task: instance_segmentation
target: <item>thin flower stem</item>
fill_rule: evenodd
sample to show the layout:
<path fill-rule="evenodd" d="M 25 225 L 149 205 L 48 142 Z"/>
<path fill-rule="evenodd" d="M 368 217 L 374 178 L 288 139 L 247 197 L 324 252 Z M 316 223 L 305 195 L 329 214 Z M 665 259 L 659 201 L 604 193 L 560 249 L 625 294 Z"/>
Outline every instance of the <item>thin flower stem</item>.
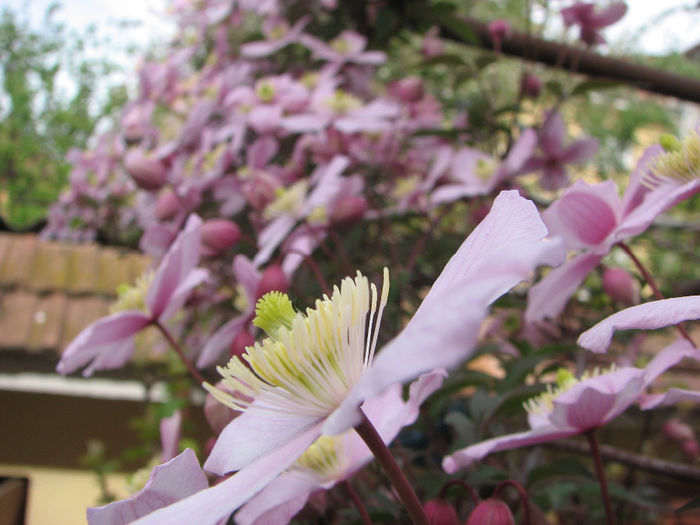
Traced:
<path fill-rule="evenodd" d="M 584 433 L 588 441 L 594 461 L 596 473 L 598 478 L 606 516 L 607 525 L 615 525 L 616 521 L 615 516 L 613 512 L 605 475 L 604 468 L 597 441 L 595 434 L 595 429 L 591 429 Z"/>
<path fill-rule="evenodd" d="M 429 525 L 429 521 L 418 498 L 400 469 L 398 465 L 379 434 L 367 417 L 362 413 L 362 420 L 355 428 L 359 435 L 363 439 L 374 456 L 390 480 L 399 497 L 405 506 L 412 520 L 415 525 Z"/>
<path fill-rule="evenodd" d="M 665 298 L 651 274 L 625 243 L 621 242 L 618 244 L 623 251 L 628 255 L 651 288 L 655 297 L 659 300 L 663 300 Z M 680 333 L 693 347 L 697 347 L 682 323 L 679 323 L 675 325 Z"/>
<path fill-rule="evenodd" d="M 331 296 L 331 292 L 329 286 L 316 262 L 307 254 L 302 251 L 294 249 L 289 249 L 287 253 L 296 253 L 304 258 L 304 262 L 308 265 L 315 277 L 324 294 Z"/>
<path fill-rule="evenodd" d="M 357 508 L 365 525 L 373 525 L 372 521 L 369 514 L 364 505 L 360 497 L 354 489 L 347 480 L 340 483 L 344 489 L 348 494 Z"/>
<path fill-rule="evenodd" d="M 204 378 L 194 366 L 191 361 L 187 358 L 179 344 L 175 340 L 167 329 L 163 324 L 156 320 L 153 324 L 159 329 L 173 349 L 187 368 L 190 374 L 195 380 L 200 385 L 205 382 Z"/>

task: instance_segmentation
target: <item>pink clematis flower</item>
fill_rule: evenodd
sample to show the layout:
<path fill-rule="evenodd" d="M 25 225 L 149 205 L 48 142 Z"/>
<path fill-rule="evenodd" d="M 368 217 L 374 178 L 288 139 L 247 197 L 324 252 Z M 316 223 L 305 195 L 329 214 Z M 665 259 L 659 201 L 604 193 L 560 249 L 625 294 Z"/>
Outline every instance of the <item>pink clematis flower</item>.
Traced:
<path fill-rule="evenodd" d="M 594 3 L 576 2 L 575 4 L 561 11 L 564 22 L 567 27 L 575 25 L 579 26 L 580 34 L 580 39 L 589 46 L 605 43 L 605 39 L 600 34 L 600 30 L 619 21 L 625 14 L 627 10 L 627 5 L 623 2 L 617 2 L 610 5 L 606 8 L 596 12 Z"/>
<path fill-rule="evenodd" d="M 202 470 L 195 454 L 191 449 L 186 449 L 184 452 L 165 463 L 154 468 L 142 490 L 127 499 L 111 503 L 101 507 L 88 509 L 87 518 L 89 525 L 126 525 L 158 509 L 180 500 L 207 488 L 208 484 L 206 476 Z"/>
<path fill-rule="evenodd" d="M 431 196 L 431 203 L 435 205 L 477 195 L 485 195 L 491 193 L 503 182 L 510 177 L 520 172 L 534 150 L 537 139 L 535 131 L 531 129 L 526 129 L 513 145 L 506 157 L 500 163 L 487 154 L 472 148 L 462 148 L 454 154 L 447 183 L 439 186 L 434 190 Z"/>
<path fill-rule="evenodd" d="M 470 355 L 477 338 L 478 329 L 490 303 L 529 275 L 539 263 L 558 264 L 563 256 L 562 246 L 556 241 L 543 240 L 547 233 L 533 204 L 512 191 L 501 193 L 495 200 L 491 211 L 450 260 L 407 327 L 374 358 L 378 327 L 388 295 L 387 270 L 381 293 L 360 274 L 354 280 L 347 277 L 331 296 L 318 301 L 315 309 L 307 309 L 306 314 L 295 313 L 286 295 L 270 295 L 260 303 L 256 322 L 265 329 L 270 337 L 247 349 L 247 359 L 255 374 L 235 356 L 226 368 L 220 368 L 226 387 L 243 395 L 237 398 L 212 387 L 208 388 L 219 400 L 242 413 L 222 431 L 205 465 L 205 469 L 221 475 L 234 471 L 239 471 L 221 483 L 143 518 L 137 523 L 212 523 L 231 513 L 293 464 L 318 437 L 342 434 L 358 424 L 363 416 L 360 408 L 365 401 L 376 398 L 394 384 L 405 382 L 427 372 L 454 366 Z"/>
<path fill-rule="evenodd" d="M 527 321 L 538 321 L 548 317 L 556 317 L 563 309 L 567 301 L 588 274 L 617 243 L 643 233 L 658 215 L 700 190 L 700 178 L 680 179 L 666 178 L 655 186 L 648 183 L 650 170 L 662 164 L 667 155 L 657 145 L 646 150 L 630 178 L 630 183 L 621 200 L 612 181 L 591 185 L 579 180 L 568 189 L 541 215 L 553 235 L 560 235 L 569 249 L 581 252 L 560 267 L 550 272 L 538 283 L 530 289 L 526 317 Z"/>
<path fill-rule="evenodd" d="M 547 117 L 539 135 L 539 146 L 542 152 L 542 156 L 533 156 L 527 160 L 522 168 L 521 173 L 527 173 L 535 171 L 543 172 L 540 183 L 544 189 L 553 190 L 566 187 L 569 182 L 565 165 L 570 164 L 579 164 L 584 162 L 594 155 L 599 144 L 596 139 L 582 139 L 573 142 L 567 146 L 563 146 L 566 135 L 566 128 L 558 112 L 552 111 Z"/>
<path fill-rule="evenodd" d="M 577 381 L 568 370 L 558 374 L 556 386 L 525 404 L 531 429 L 524 432 L 493 438 L 458 451 L 443 459 L 443 467 L 449 474 L 465 467 L 493 452 L 533 445 L 581 434 L 602 426 L 618 416 L 639 399 L 649 385 L 666 370 L 686 357 L 700 358 L 700 352 L 684 340 L 679 340 L 662 351 L 643 369 L 631 367 L 616 368 L 604 373 L 587 375 Z"/>
<path fill-rule="evenodd" d="M 294 464 L 241 508 L 234 518 L 237 525 L 261 525 L 268 523 L 283 525 L 289 522 L 294 515 L 302 509 L 311 493 L 319 489 L 328 490 L 337 483 L 350 478 L 373 459 L 373 455 L 354 430 L 333 437 L 323 437 L 309 448 Z M 401 385 L 394 385 L 379 397 L 365 403 L 362 409 L 374 425 L 385 443 L 390 444 L 402 428 L 416 421 L 421 403 L 439 387 L 445 374 L 440 371 L 423 375 L 411 385 L 407 402 L 402 399 Z"/>
<path fill-rule="evenodd" d="M 366 38 L 361 34 L 351 31 L 345 30 L 328 44 L 308 34 L 303 34 L 300 38 L 300 42 L 311 50 L 315 58 L 327 61 L 338 66 L 347 63 L 378 65 L 384 63 L 387 57 L 385 53 L 380 51 L 364 51 L 367 44 Z"/>
<path fill-rule="evenodd" d="M 83 374 L 88 377 L 94 370 L 118 368 L 124 365 L 133 352 L 133 336 L 150 324 L 167 322 L 184 304 L 192 289 L 208 279 L 208 271 L 196 267 L 199 259 L 201 218 L 193 214 L 154 272 L 147 273 L 139 279 L 134 287 L 128 287 L 120 292 L 120 301 L 115 306 L 116 312 L 93 323 L 83 330 L 66 348 L 57 366 L 57 371 L 62 374 L 68 374 L 83 366 L 88 365 Z"/>
<path fill-rule="evenodd" d="M 267 40 L 247 43 L 241 46 L 241 55 L 246 58 L 255 58 L 266 57 L 291 44 L 296 42 L 299 38 L 303 30 L 310 20 L 310 16 L 305 16 L 299 19 L 291 29 L 286 20 L 276 16 L 272 16 L 265 19 L 262 25 L 262 32 Z"/>

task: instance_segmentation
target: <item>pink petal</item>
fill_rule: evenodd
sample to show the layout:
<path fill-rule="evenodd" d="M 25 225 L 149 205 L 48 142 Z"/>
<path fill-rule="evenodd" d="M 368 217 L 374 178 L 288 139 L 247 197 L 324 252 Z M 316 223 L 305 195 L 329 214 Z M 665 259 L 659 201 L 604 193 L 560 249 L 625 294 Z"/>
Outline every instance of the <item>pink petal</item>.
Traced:
<path fill-rule="evenodd" d="M 543 152 L 548 156 L 558 158 L 563 148 L 563 144 L 566 133 L 565 126 L 561 117 L 557 112 L 551 112 L 547 117 L 540 133 L 540 146 Z"/>
<path fill-rule="evenodd" d="M 268 455 L 288 442 L 304 434 L 311 428 L 317 428 L 319 422 L 315 419 L 276 412 L 263 408 L 259 408 L 254 404 L 230 423 L 219 436 L 209 457 L 204 466 L 205 470 L 221 475 L 244 468 L 262 456 Z"/>
<path fill-rule="evenodd" d="M 602 243 L 613 230 L 617 224 L 620 205 L 616 187 L 613 181 L 606 181 L 599 184 L 591 185 L 579 180 L 572 186 L 544 212 L 542 217 L 550 231 L 551 235 L 561 235 L 566 239 L 568 248 L 593 247 Z"/>
<path fill-rule="evenodd" d="M 56 369 L 60 374 L 68 374 L 85 365 L 104 352 L 115 348 L 115 345 L 120 346 L 131 343 L 131 337 L 147 326 L 150 321 L 150 317 L 142 312 L 138 311 L 125 311 L 102 318 L 93 323 L 83 330 L 68 346 L 63 353 Z M 122 362 L 115 366 L 119 366 L 128 359 L 128 355 Z"/>
<path fill-rule="evenodd" d="M 187 449 L 181 454 L 167 462 L 154 468 L 144 488 L 128 499 L 111 503 L 102 507 L 87 509 L 87 517 L 89 525 L 125 525 L 158 509 L 180 500 L 207 488 L 208 484 L 206 477 L 200 466 L 195 454 L 191 449 Z"/>
<path fill-rule="evenodd" d="M 624 192 L 622 200 L 622 216 L 625 217 L 631 213 L 644 199 L 650 189 L 642 183 L 646 173 L 649 168 L 649 163 L 657 156 L 664 153 L 663 149 L 660 145 L 656 144 L 646 148 L 636 165 L 630 176 L 628 185 Z"/>
<path fill-rule="evenodd" d="M 146 297 L 146 303 L 154 318 L 158 318 L 166 308 L 173 293 L 182 280 L 198 263 L 200 250 L 200 233 L 199 228 L 202 222 L 198 216 L 193 214 L 188 220 L 184 228 L 178 235 L 175 241 L 164 257 L 155 273 L 153 280 Z"/>
<path fill-rule="evenodd" d="M 549 271 L 543 279 L 529 289 L 528 296 L 528 303 L 525 313 L 525 319 L 529 322 L 535 322 L 557 317 L 565 307 L 569 299 L 579 287 L 587 275 L 600 263 L 602 256 L 591 254 L 582 254 L 566 262 L 559 267 Z"/>
<path fill-rule="evenodd" d="M 667 370 L 685 358 L 692 358 L 696 360 L 700 360 L 700 351 L 694 347 L 685 339 L 679 339 L 661 351 L 649 362 L 645 368 L 645 380 L 647 385 L 653 382 L 659 376 Z"/>
<path fill-rule="evenodd" d="M 596 152 L 598 148 L 598 141 L 595 139 L 589 138 L 591 139 L 583 139 L 575 141 L 567 147 L 560 158 L 560 162 L 567 164 L 579 164 L 584 162 L 593 156 Z"/>
<path fill-rule="evenodd" d="M 181 433 L 182 416 L 180 411 L 176 410 L 170 417 L 164 418 L 160 421 L 159 429 L 160 431 L 162 452 L 161 459 L 165 463 L 176 456 L 179 444 Z"/>
<path fill-rule="evenodd" d="M 207 341 L 197 359 L 196 364 L 196 368 L 207 368 L 218 362 L 223 352 L 229 348 L 235 337 L 241 330 L 250 316 L 250 313 L 245 313 L 232 319 L 220 327 Z"/>
<path fill-rule="evenodd" d="M 537 143 L 538 138 L 535 130 L 527 127 L 514 144 L 497 172 L 498 176 L 496 177 L 499 181 L 514 175 L 521 173 L 525 164 L 531 157 Z"/>
<path fill-rule="evenodd" d="M 209 274 L 208 270 L 201 268 L 194 268 L 188 274 L 184 275 L 172 294 L 165 308 L 160 315 L 159 320 L 164 322 L 170 319 L 184 304 L 193 289 L 209 279 Z"/>
<path fill-rule="evenodd" d="M 447 473 L 452 474 L 458 470 L 467 466 L 493 452 L 512 449 L 524 446 L 529 446 L 572 436 L 580 432 L 575 428 L 559 428 L 552 426 L 547 426 L 519 433 L 496 437 L 465 448 L 448 455 L 443 459 L 442 466 Z"/>
<path fill-rule="evenodd" d="M 617 2 L 594 14 L 591 18 L 591 25 L 597 28 L 605 27 L 613 24 L 620 20 L 627 13 L 627 6 L 625 2 Z"/>
<path fill-rule="evenodd" d="M 271 136 L 267 135 L 259 138 L 252 143 L 248 148 L 246 152 L 246 155 L 248 163 L 252 168 L 259 169 L 265 168 L 272 158 L 278 151 L 279 147 L 277 141 Z"/>
<path fill-rule="evenodd" d="M 644 371 L 636 368 L 624 368 L 584 380 L 558 396 L 553 403 L 553 411 L 549 418 L 552 425 L 559 427 L 572 427 L 581 432 L 601 426 L 616 417 L 635 402 L 645 387 L 644 376 Z"/>
<path fill-rule="evenodd" d="M 577 341 L 579 345 L 594 352 L 601 353 L 605 351 L 609 345 L 615 330 L 640 329 L 655 329 L 675 324 L 687 320 L 700 319 L 700 296 L 689 296 L 655 301 L 631 307 L 616 313 L 600 322 L 582 334 Z"/>
<path fill-rule="evenodd" d="M 296 219 L 292 216 L 288 215 L 281 215 L 272 220 L 258 235 L 259 250 L 252 262 L 257 266 L 265 263 L 271 257 L 272 253 L 292 229 L 296 223 Z"/>
<path fill-rule="evenodd" d="M 647 410 L 663 406 L 668 406 L 683 402 L 687 402 L 700 403 L 700 392 L 675 388 L 671 388 L 663 394 L 656 394 L 643 396 L 640 400 L 640 406 L 643 410 Z"/>
<path fill-rule="evenodd" d="M 240 525 L 278 525 L 288 523 L 305 505 L 309 495 L 320 487 L 316 481 L 295 473 L 284 473 L 273 481 L 239 510 L 235 517 L 235 524 Z"/>
<path fill-rule="evenodd" d="M 319 436 L 319 425 L 308 428 L 289 441 L 281 441 L 280 446 L 267 455 L 261 457 L 226 480 L 210 488 L 196 493 L 189 497 L 146 516 L 134 523 L 140 525 L 160 525 L 165 523 L 175 525 L 207 524 L 214 523 L 230 514 L 251 498 L 292 464 Z"/>

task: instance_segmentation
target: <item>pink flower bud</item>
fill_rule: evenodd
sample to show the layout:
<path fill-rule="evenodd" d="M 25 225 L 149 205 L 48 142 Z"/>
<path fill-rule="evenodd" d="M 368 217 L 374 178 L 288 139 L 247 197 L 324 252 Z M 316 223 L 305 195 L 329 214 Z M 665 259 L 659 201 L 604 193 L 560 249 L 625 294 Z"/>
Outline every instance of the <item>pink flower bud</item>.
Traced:
<path fill-rule="evenodd" d="M 255 337 L 246 330 L 242 330 L 235 336 L 230 346 L 230 357 L 236 356 L 240 357 L 245 351 L 248 346 L 252 346 L 255 342 Z"/>
<path fill-rule="evenodd" d="M 521 91 L 524 96 L 532 98 L 538 98 L 542 90 L 542 83 L 538 76 L 528 73 L 522 76 L 521 83 Z"/>
<path fill-rule="evenodd" d="M 264 272 L 258 284 L 256 292 L 256 297 L 259 298 L 270 291 L 277 290 L 285 293 L 288 289 L 288 284 L 287 279 L 282 269 L 279 265 L 271 265 Z"/>
<path fill-rule="evenodd" d="M 510 34 L 512 30 L 510 25 L 508 21 L 502 19 L 498 19 L 489 23 L 487 27 L 489 33 L 493 40 L 501 40 Z"/>
<path fill-rule="evenodd" d="M 337 202 L 333 208 L 330 217 L 331 222 L 335 224 L 351 224 L 361 219 L 365 214 L 367 207 L 367 200 L 362 196 L 352 196 L 341 199 Z"/>
<path fill-rule="evenodd" d="M 157 200 L 155 213 L 156 217 L 159 221 L 167 221 L 173 219 L 183 208 L 182 204 L 175 193 L 171 190 L 167 190 L 159 195 Z"/>
<path fill-rule="evenodd" d="M 602 279 L 604 289 L 609 296 L 615 301 L 628 306 L 640 303 L 640 288 L 638 283 L 625 269 L 614 267 L 610 268 L 606 268 Z"/>
<path fill-rule="evenodd" d="M 124 165 L 125 169 L 140 188 L 149 191 L 155 191 L 162 187 L 166 181 L 166 167 L 159 161 L 149 156 L 139 149 L 131 149 L 126 155 L 124 159 Z"/>
<path fill-rule="evenodd" d="M 450 503 L 443 499 L 439 498 L 436 498 L 426 502 L 423 508 L 430 525 L 460 525 L 460 521 L 456 511 Z"/>
<path fill-rule="evenodd" d="M 683 452 L 689 460 L 694 461 L 700 456 L 700 447 L 695 439 L 690 440 L 682 442 L 681 448 Z"/>
<path fill-rule="evenodd" d="M 204 222 L 200 228 L 202 243 L 205 255 L 214 256 L 218 255 L 235 244 L 240 239 L 240 229 L 234 222 L 223 219 L 212 219 Z"/>
<path fill-rule="evenodd" d="M 436 26 L 432 26 L 426 33 L 423 40 L 421 50 L 426 59 L 441 55 L 444 53 L 444 42 L 438 37 L 439 33 L 439 28 Z"/>
<path fill-rule="evenodd" d="M 671 418 L 663 425 L 662 429 L 665 435 L 674 440 L 679 441 L 694 440 L 695 436 L 693 431 L 690 426 L 675 418 Z"/>
<path fill-rule="evenodd" d="M 515 525 L 515 520 L 509 508 L 503 501 L 490 498 L 481 502 L 471 513 L 465 525 Z"/>
<path fill-rule="evenodd" d="M 406 102 L 414 102 L 421 99 L 424 94 L 424 86 L 421 78 L 414 76 L 409 76 L 392 83 L 388 88 L 391 94 Z"/>
<path fill-rule="evenodd" d="M 258 210 L 262 209 L 276 197 L 276 191 L 280 184 L 278 180 L 272 175 L 265 172 L 258 172 L 253 177 L 242 185 L 241 191 L 251 207 Z"/>

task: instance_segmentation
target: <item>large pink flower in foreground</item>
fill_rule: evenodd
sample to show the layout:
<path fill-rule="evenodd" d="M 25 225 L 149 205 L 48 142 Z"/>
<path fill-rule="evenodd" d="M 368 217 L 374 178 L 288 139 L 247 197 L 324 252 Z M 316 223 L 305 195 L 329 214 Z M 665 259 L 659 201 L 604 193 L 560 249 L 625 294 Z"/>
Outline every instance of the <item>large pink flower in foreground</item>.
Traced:
<path fill-rule="evenodd" d="M 700 190 L 700 166 L 694 177 L 668 175 L 669 170 L 665 167 L 671 154 L 665 152 L 657 145 L 646 150 L 630 178 L 630 182 L 621 200 L 612 181 L 591 185 L 579 180 L 568 189 L 541 215 L 551 234 L 561 236 L 569 250 L 577 250 L 578 254 L 556 269 L 550 272 L 538 283 L 530 289 L 526 317 L 527 321 L 539 321 L 547 317 L 556 317 L 564 308 L 568 300 L 587 276 L 616 244 L 644 232 L 657 216 Z M 674 161 L 674 165 L 682 162 Z"/>
<path fill-rule="evenodd" d="M 192 289 L 208 278 L 208 271 L 196 267 L 199 261 L 201 220 L 197 215 L 192 215 L 156 270 L 145 274 L 139 279 L 134 287 L 128 287 L 120 291 L 120 299 L 116 306 L 118 311 L 93 323 L 83 330 L 66 348 L 57 366 L 57 371 L 62 374 L 68 374 L 89 363 L 83 374 L 90 375 L 94 370 L 118 368 L 124 365 L 134 351 L 133 336 L 150 324 L 157 322 L 166 322 L 183 306 Z"/>
<path fill-rule="evenodd" d="M 637 401 L 655 378 L 685 357 L 700 358 L 700 352 L 684 340 L 679 340 L 659 353 L 645 368 L 623 367 L 577 380 L 569 373 L 559 374 L 557 386 L 525 404 L 531 429 L 524 432 L 493 438 L 458 451 L 443 459 L 443 467 L 449 474 L 465 467 L 493 452 L 533 445 L 577 435 L 602 426 L 616 417 Z"/>
<path fill-rule="evenodd" d="M 450 260 L 407 327 L 374 358 L 378 327 L 388 294 L 387 271 L 381 294 L 360 274 L 354 279 L 346 278 L 330 297 L 325 297 L 304 314 L 295 312 L 286 294 L 269 294 L 258 306 L 256 321 L 270 336 L 248 349 L 245 358 L 255 373 L 236 357 L 221 371 L 226 388 L 244 395 L 234 397 L 212 387 L 208 389 L 223 402 L 242 413 L 223 430 L 204 468 L 220 475 L 239 471 L 223 482 L 143 518 L 139 523 L 213 523 L 234 511 L 294 463 L 309 446 L 320 437 L 343 434 L 361 422 L 361 404 L 377 397 L 393 384 L 402 383 L 433 370 L 453 367 L 471 354 L 481 322 L 490 303 L 529 275 L 538 264 L 558 264 L 564 255 L 559 243 L 544 239 L 547 232 L 533 203 L 512 192 L 502 192 L 495 200 L 491 211 Z"/>

